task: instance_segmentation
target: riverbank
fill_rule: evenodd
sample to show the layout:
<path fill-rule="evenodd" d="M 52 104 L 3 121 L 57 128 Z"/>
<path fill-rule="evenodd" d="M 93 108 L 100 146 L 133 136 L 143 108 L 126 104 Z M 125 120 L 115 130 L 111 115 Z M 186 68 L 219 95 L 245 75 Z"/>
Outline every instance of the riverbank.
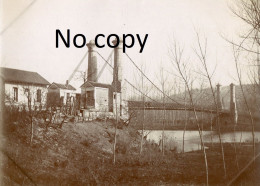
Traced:
<path fill-rule="evenodd" d="M 113 156 L 114 126 L 113 121 L 105 122 L 98 122 L 94 121 L 83 123 L 65 123 L 61 128 L 53 126 L 45 130 L 45 125 L 39 121 L 34 127 L 34 136 L 32 145 L 30 145 L 30 125 L 16 123 L 6 125 L 1 141 L 3 145 L 1 153 L 2 185 L 14 185 L 18 184 L 31 185 L 34 183 L 38 185 L 53 185 L 116 184 L 152 185 L 165 184 L 191 184 L 196 185 L 205 184 L 206 180 L 204 157 L 202 151 L 196 151 L 182 154 L 172 150 L 167 150 L 163 156 L 158 145 L 147 141 L 144 143 L 142 155 L 139 154 L 141 136 L 134 128 L 121 125 L 118 130 L 116 155 L 116 163 L 113 165 Z M 214 184 L 225 185 L 236 173 L 241 168 L 251 159 L 251 147 L 236 145 L 236 149 L 232 144 L 224 144 L 227 172 L 227 178 L 224 178 L 222 162 L 221 152 L 217 144 L 211 147 L 209 143 L 207 152 L 209 171 L 209 183 Z M 238 167 L 233 155 L 237 155 Z"/>
<path fill-rule="evenodd" d="M 226 125 L 222 124 L 220 128 L 221 132 L 234 132 L 234 130 L 237 131 L 248 131 L 248 132 L 252 131 L 252 126 L 249 124 L 239 124 L 234 127 L 234 125 Z M 146 123 L 144 126 L 145 130 L 162 130 L 163 128 L 163 127 L 162 123 L 153 124 L 149 123 Z M 164 130 L 172 131 L 173 130 L 184 130 L 185 127 L 183 123 L 183 125 L 165 125 Z M 214 124 L 212 128 L 211 128 L 210 124 L 200 124 L 200 126 L 201 130 L 206 131 L 218 131 L 218 129 Z M 198 129 L 197 125 L 193 124 L 188 124 L 186 127 L 186 129 L 187 131 L 192 130 L 198 130 Z M 136 130 L 142 130 L 142 124 L 140 123 L 134 123 L 133 126 Z M 260 132 L 260 126 L 259 124 L 254 126 L 254 131 L 256 131 Z"/>

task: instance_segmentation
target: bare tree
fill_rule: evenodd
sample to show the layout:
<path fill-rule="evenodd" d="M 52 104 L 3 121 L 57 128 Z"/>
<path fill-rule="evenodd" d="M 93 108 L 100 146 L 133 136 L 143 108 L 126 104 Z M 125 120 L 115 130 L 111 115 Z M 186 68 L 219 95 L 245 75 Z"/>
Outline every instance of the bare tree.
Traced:
<path fill-rule="evenodd" d="M 258 81 L 258 87 L 260 90 L 260 64 L 259 57 L 260 51 L 259 53 L 260 41 L 260 33 L 259 35 L 260 29 L 260 4 L 259 0 L 239 0 L 234 2 L 234 4 L 230 6 L 230 9 L 234 15 L 238 17 L 241 20 L 248 25 L 248 27 L 247 32 L 240 35 L 241 41 L 239 42 L 235 42 L 226 38 L 224 39 L 227 41 L 238 48 L 238 49 L 251 54 L 256 54 L 257 56 L 257 63 L 252 66 L 258 66 L 258 70 L 257 77 L 258 75 L 258 80 L 254 80 L 256 85 Z M 253 64 L 248 64 L 251 65 Z"/>
<path fill-rule="evenodd" d="M 230 6 L 230 8 L 234 15 L 235 15 L 249 26 L 247 33 L 243 34 L 241 37 L 242 41 L 240 43 L 236 43 L 232 41 L 228 41 L 230 42 L 234 45 L 235 45 L 244 50 L 251 53 L 257 53 L 259 54 L 258 48 L 260 45 L 260 37 L 259 33 L 260 29 L 260 5 L 259 0 L 239 0 L 235 2 L 233 6 Z M 252 44 L 250 46 L 247 45 L 247 41 Z"/>
<path fill-rule="evenodd" d="M 143 148 L 144 133 L 145 116 L 145 102 L 144 87 L 144 78 L 142 74 L 141 73 L 142 88 L 142 92 L 143 92 L 142 96 L 143 108 L 143 113 L 142 128 L 141 142 L 140 147 L 140 154 L 142 154 Z M 144 71 L 144 68 L 143 70 L 141 66 L 142 71 Z"/>
<path fill-rule="evenodd" d="M 25 122 L 30 124 L 30 144 L 31 146 L 33 142 L 34 132 L 34 125 L 37 118 L 41 113 L 43 108 L 46 108 L 46 92 L 42 91 L 42 89 L 36 89 L 35 87 L 27 85 L 24 85 L 16 87 L 19 92 L 22 92 L 18 94 L 21 95 L 21 100 L 17 100 L 15 101 L 13 97 L 10 95 L 6 94 L 6 100 L 8 100 L 9 106 L 13 108 L 16 108 L 17 112 L 18 113 L 12 113 L 11 117 L 14 117 L 14 115 L 17 115 L 17 120 L 21 121 L 25 121 Z M 25 120 L 22 119 L 25 118 Z"/>
<path fill-rule="evenodd" d="M 184 96 L 184 100 L 185 114 L 185 121 L 183 135 L 183 150 L 182 150 L 184 154 L 185 150 L 185 145 L 184 147 L 185 143 L 185 135 L 187 124 L 188 118 L 187 103 L 186 97 L 187 99 L 186 92 L 186 88 L 185 86 Z"/>
<path fill-rule="evenodd" d="M 246 106 L 247 111 L 250 117 L 250 120 L 252 132 L 252 136 L 253 150 L 253 158 L 255 158 L 255 140 L 254 123 L 252 113 L 248 103 L 244 88 L 243 89 L 242 81 L 242 77 L 241 72 L 239 68 L 239 57 L 240 53 L 239 52 L 239 47 L 237 50 L 233 44 L 233 52 L 234 60 L 236 68 L 237 75 L 239 83 L 240 88 L 242 93 L 243 99 Z"/>
<path fill-rule="evenodd" d="M 33 140 L 33 135 L 34 133 L 33 134 L 34 122 L 34 115 L 35 111 L 33 107 L 32 109 L 32 101 L 34 106 L 35 104 L 35 98 L 34 100 L 35 95 L 34 91 L 31 90 L 29 86 L 24 86 L 22 87 L 24 95 L 26 96 L 27 102 L 28 114 L 30 122 L 31 129 L 30 140 L 30 145 L 32 144 Z"/>
<path fill-rule="evenodd" d="M 162 153 L 164 156 L 165 152 L 165 130 L 166 114 L 166 110 L 165 106 L 166 102 L 166 89 L 165 91 L 167 77 L 164 72 L 164 69 L 161 62 L 160 73 L 160 74 L 159 78 L 158 78 L 161 85 L 162 91 L 162 97 L 163 105 L 162 126 L 163 127 L 162 134 L 161 147 L 162 145 Z"/>
<path fill-rule="evenodd" d="M 119 96 L 118 92 L 117 81 L 115 81 L 115 84 L 113 88 L 114 90 L 115 95 L 113 96 L 115 99 L 115 115 L 116 113 L 115 117 L 116 121 L 115 120 L 114 136 L 113 154 L 113 164 L 117 163 L 116 162 L 116 152 L 117 136 L 117 128 L 119 121 L 118 105 L 118 94 Z"/>
<path fill-rule="evenodd" d="M 203 152 L 204 156 L 205 165 L 206 173 L 206 183 L 208 186 L 208 165 L 206 152 L 203 139 L 202 132 L 199 125 L 197 113 L 195 106 L 194 101 L 191 90 L 190 86 L 190 78 L 188 78 L 188 72 L 187 63 L 183 61 L 183 54 L 184 48 L 181 48 L 179 45 L 178 46 L 176 41 L 173 41 L 173 46 L 174 47 L 170 48 L 169 53 L 170 58 L 173 65 L 177 70 L 179 74 L 182 78 L 184 82 L 189 96 L 191 107 L 192 107 L 195 118 L 196 126 L 197 124 L 200 139 Z"/>
<path fill-rule="evenodd" d="M 212 97 L 216 111 L 216 115 L 218 131 L 218 135 L 221 149 L 223 165 L 225 179 L 226 177 L 226 171 L 225 158 L 223 146 L 221 137 L 220 124 L 220 120 L 219 115 L 220 115 L 219 111 L 219 107 L 217 97 L 216 97 L 212 82 L 212 77 L 214 74 L 215 69 L 211 74 L 209 71 L 208 65 L 207 62 L 207 38 L 205 38 L 204 49 L 201 42 L 200 37 L 198 32 L 196 32 L 198 48 L 199 48 L 198 50 L 194 49 L 194 51 L 200 62 L 202 66 L 204 72 L 201 73 L 202 75 L 206 77 L 209 83 L 212 95 Z"/>

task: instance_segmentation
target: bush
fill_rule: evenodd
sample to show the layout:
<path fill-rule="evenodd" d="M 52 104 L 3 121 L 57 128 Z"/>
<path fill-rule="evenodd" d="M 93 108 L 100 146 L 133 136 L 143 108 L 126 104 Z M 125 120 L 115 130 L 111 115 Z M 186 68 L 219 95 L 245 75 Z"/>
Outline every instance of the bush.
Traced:
<path fill-rule="evenodd" d="M 121 140 L 123 139 L 117 138 L 118 140 L 116 146 L 116 153 L 127 154 L 129 151 L 129 143 L 128 142 Z"/>
<path fill-rule="evenodd" d="M 5 106 L 4 109 L 4 123 L 9 124 L 14 122 L 18 122 L 23 124 L 29 121 L 29 117 L 28 113 L 25 109 L 25 107 L 21 108 L 20 106 L 20 108 L 17 106 Z"/>

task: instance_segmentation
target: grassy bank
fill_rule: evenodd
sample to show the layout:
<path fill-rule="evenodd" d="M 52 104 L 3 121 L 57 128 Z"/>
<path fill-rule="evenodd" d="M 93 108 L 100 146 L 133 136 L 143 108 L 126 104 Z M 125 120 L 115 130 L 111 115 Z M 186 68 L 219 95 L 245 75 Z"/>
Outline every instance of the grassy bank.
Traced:
<path fill-rule="evenodd" d="M 97 121 L 81 123 L 66 123 L 60 128 L 53 125 L 46 130 L 44 123 L 38 121 L 34 127 L 34 135 L 33 142 L 30 146 L 30 125 L 17 123 L 11 123 L 5 126 L 3 135 L 1 137 L 2 144 L 1 153 L 2 160 L 1 167 L 3 172 L 2 177 L 2 185 L 14 185 L 18 184 L 31 185 L 35 184 L 40 185 L 62 185 L 105 184 L 147 184 L 151 185 L 164 184 L 204 184 L 206 180 L 203 153 L 199 151 L 180 154 L 173 151 L 167 151 L 163 157 L 159 149 L 158 145 L 150 143 L 146 141 L 142 155 L 139 154 L 140 142 L 141 138 L 138 132 L 134 128 L 121 125 L 118 130 L 118 136 L 116 164 L 112 163 L 113 156 L 112 152 L 114 136 L 114 126 L 112 121 L 106 122 L 97 122 Z M 207 150 L 209 169 L 209 180 L 210 184 L 214 184 L 225 185 L 251 158 L 251 147 L 236 145 L 237 164 L 235 160 L 235 149 L 233 144 L 224 144 L 225 155 L 228 175 L 226 179 L 224 178 L 220 150 L 218 144 L 212 146 L 208 144 L 209 148 Z"/>

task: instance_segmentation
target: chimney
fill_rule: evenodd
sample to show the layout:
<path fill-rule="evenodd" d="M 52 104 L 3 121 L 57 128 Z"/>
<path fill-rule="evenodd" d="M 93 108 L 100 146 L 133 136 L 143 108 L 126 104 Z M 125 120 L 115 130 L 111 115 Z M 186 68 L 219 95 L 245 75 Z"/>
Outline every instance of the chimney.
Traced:
<path fill-rule="evenodd" d="M 85 72 L 86 76 L 85 78 L 88 82 L 89 81 L 97 82 L 97 60 L 96 51 L 94 50 L 95 48 L 95 44 L 93 40 L 92 40 L 87 44 L 88 50 L 88 70 L 86 74 Z"/>
<path fill-rule="evenodd" d="M 120 38 L 118 42 L 118 40 L 114 40 L 113 43 L 115 45 L 119 42 L 118 46 L 115 48 L 114 49 L 114 64 L 113 79 L 112 86 L 114 87 L 114 91 L 117 92 L 121 92 L 121 85 L 123 76 L 122 73 L 122 63 L 123 51 L 122 39 Z"/>
<path fill-rule="evenodd" d="M 237 124 L 237 110 L 236 105 L 235 90 L 235 86 L 232 82 L 230 85 L 230 111 L 231 119 L 234 124 Z"/>
<path fill-rule="evenodd" d="M 68 80 L 66 80 L 66 88 L 68 88 Z"/>
<path fill-rule="evenodd" d="M 217 95 L 216 100 L 217 98 L 216 102 L 217 100 L 217 105 L 220 112 L 222 109 L 223 109 L 221 101 L 220 90 L 220 86 L 222 85 L 218 84 L 216 85 L 217 89 L 216 97 Z"/>

